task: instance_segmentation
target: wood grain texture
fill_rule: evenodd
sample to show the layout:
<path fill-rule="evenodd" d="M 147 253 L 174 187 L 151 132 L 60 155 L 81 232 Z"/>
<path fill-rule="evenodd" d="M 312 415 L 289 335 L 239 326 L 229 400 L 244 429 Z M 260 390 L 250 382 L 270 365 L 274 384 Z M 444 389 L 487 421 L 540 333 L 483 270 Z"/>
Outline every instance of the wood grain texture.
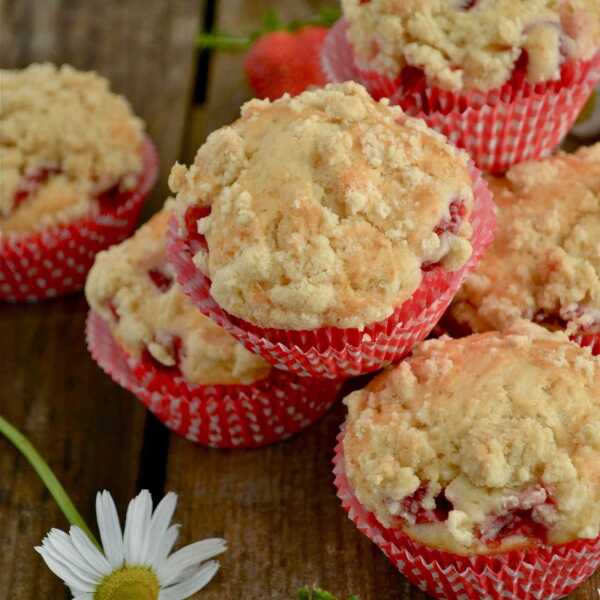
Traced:
<path fill-rule="evenodd" d="M 134 494 L 144 422 L 144 411 L 138 403 L 101 373 L 86 351 L 83 328 L 87 305 L 81 295 L 38 306 L 0 306 L 0 413 L 25 432 L 47 460 L 89 523 L 94 523 L 94 501 L 96 490 L 110 489 L 121 506 Z M 0 437 L 0 597 L 13 600 L 51 599 L 64 597 L 64 585 L 47 570 L 41 559 L 33 550 L 52 527 L 67 528 L 67 523 L 37 476 L 26 461 L 4 439 Z"/>
<path fill-rule="evenodd" d="M 137 490 L 147 414 L 138 402 L 103 374 L 88 355 L 84 341 L 85 301 L 81 295 L 27 307 L 0 304 L 0 412 L 30 437 L 61 480 L 88 523 L 95 523 L 94 500 L 97 489 L 110 489 L 122 510 Z M 80 68 L 97 70 L 111 80 L 114 89 L 130 98 L 135 111 L 147 121 L 148 129 L 162 156 L 162 179 L 152 198 L 155 208 L 165 199 L 166 175 L 180 151 L 195 73 L 196 37 L 205 2 L 197 0 L 135 0 L 119 1 L 75 0 L 0 0 L 0 67 L 21 67 L 35 61 L 66 62 Z M 31 468 L 4 439 L 0 439 L 0 598 L 10 600 L 45 600 L 69 597 L 62 583 L 45 566 L 33 549 L 51 527 L 66 528 L 66 521 Z"/>
<path fill-rule="evenodd" d="M 166 177 L 172 165 L 179 156 L 193 82 L 196 52 L 194 41 L 201 24 L 205 1 L 198 0 L 0 0 L 0 67 L 22 67 L 32 62 L 48 61 L 60 64 L 65 62 L 82 69 L 94 69 L 110 80 L 115 91 L 125 94 L 136 112 L 146 121 L 149 133 L 159 149 L 162 177 L 153 201 L 155 207 L 160 206 L 167 192 Z"/>

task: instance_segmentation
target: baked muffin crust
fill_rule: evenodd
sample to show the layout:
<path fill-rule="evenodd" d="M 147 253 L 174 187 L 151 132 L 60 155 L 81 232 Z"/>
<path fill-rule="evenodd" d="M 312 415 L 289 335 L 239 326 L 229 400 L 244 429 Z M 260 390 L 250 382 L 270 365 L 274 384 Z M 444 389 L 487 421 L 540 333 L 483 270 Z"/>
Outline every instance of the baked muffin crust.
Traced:
<path fill-rule="evenodd" d="M 210 135 L 190 168 L 175 165 L 169 182 L 177 197 L 181 217 L 189 207 L 210 207 L 210 215 L 198 221 L 198 230 L 205 236 L 209 253 L 201 249 L 195 257 L 196 266 L 210 278 L 212 296 L 229 313 L 263 327 L 310 329 L 322 326 L 361 327 L 386 318 L 416 290 L 422 280 L 422 265 L 441 262 L 449 271 L 462 267 L 471 255 L 469 216 L 474 203 L 467 156 L 449 145 L 444 138 L 385 102 L 376 103 L 360 85 L 347 83 L 272 102 L 252 101 L 244 106 L 240 120 Z M 459 227 L 436 232 L 437 227 L 452 220 L 451 207 L 459 204 L 463 212 Z"/>
<path fill-rule="evenodd" d="M 376 378 L 368 387 L 345 398 L 349 411 L 343 444 L 346 471 L 358 500 L 387 527 L 398 527 L 426 545 L 461 554 L 503 551 L 540 542 L 565 543 L 578 538 L 596 538 L 600 533 L 600 360 L 570 341 L 561 333 L 551 333 L 526 321 L 505 333 L 492 332 L 455 340 L 444 338 L 420 345 L 412 357 Z"/>
<path fill-rule="evenodd" d="M 464 283 L 450 309 L 451 320 L 476 332 L 507 328 L 517 318 L 536 320 L 551 327 L 559 323 L 570 333 L 589 329 L 600 322 L 600 144 L 578 150 L 575 154 L 561 154 L 541 161 L 524 163 L 512 168 L 503 179 L 490 178 L 489 182 L 498 206 L 498 227 L 495 241 L 475 270 Z"/>
<path fill-rule="evenodd" d="M 128 101 L 110 91 L 108 81 L 93 72 L 82 72 L 66 65 L 59 67 L 49 64 L 33 64 L 23 70 L 0 70 L 2 101 L 0 105 L 0 181 L 0 232 L 17 233 L 29 231 L 82 216 L 91 210 L 95 196 L 116 186 L 124 190 L 134 187 L 142 167 L 143 122 L 132 114 Z"/>
<path fill-rule="evenodd" d="M 406 0 L 342 0 L 344 13 L 349 22 L 349 36 L 360 64 L 394 78 L 407 66 L 422 68 L 431 84 L 450 90 L 487 90 L 499 87 L 511 79 L 513 69 L 523 50 L 528 54 L 527 79 L 534 84 L 558 79 L 561 65 L 565 60 L 590 59 L 600 47 L 600 6 L 596 0 Z"/>
<path fill-rule="evenodd" d="M 212 385 L 250 384 L 265 378 L 270 373 L 270 366 L 258 356 L 252 354 L 226 332 L 200 313 L 176 283 L 174 272 L 166 260 L 166 235 L 171 212 L 166 208 L 138 230 L 133 237 L 99 254 L 87 280 L 85 292 L 90 306 L 108 323 L 115 338 L 130 355 L 139 359 L 145 350 L 159 363 L 167 367 L 178 366 L 185 380 L 191 384 Z"/>

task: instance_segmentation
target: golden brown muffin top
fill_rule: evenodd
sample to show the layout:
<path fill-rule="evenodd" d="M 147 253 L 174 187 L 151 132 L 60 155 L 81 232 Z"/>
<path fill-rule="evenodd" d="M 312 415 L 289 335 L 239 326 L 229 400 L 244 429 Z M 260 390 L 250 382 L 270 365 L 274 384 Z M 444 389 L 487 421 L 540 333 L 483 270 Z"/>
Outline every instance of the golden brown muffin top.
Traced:
<path fill-rule="evenodd" d="M 527 78 L 532 84 L 558 79 L 561 65 L 565 60 L 590 59 L 600 47 L 600 4 L 595 0 L 369 0 L 341 0 L 345 15 L 350 24 L 349 35 L 360 64 L 395 78 L 406 65 L 422 68 L 431 83 L 448 90 L 487 90 L 499 87 L 511 78 L 513 69 L 523 50 L 528 54 Z"/>
<path fill-rule="evenodd" d="M 96 195 L 117 185 L 124 189 L 133 187 L 142 168 L 143 122 L 134 116 L 128 103 L 124 98 L 111 92 L 108 81 L 93 72 L 83 72 L 66 65 L 59 67 L 49 64 L 33 64 L 23 70 L 0 70 L 1 100 L 0 105 L 0 181 L 0 232 L 23 232 L 79 217 L 88 212 Z"/>
<path fill-rule="evenodd" d="M 366 388 L 345 398 L 349 410 L 343 444 L 346 471 L 356 496 L 385 526 L 402 528 L 408 535 L 430 546 L 462 554 L 502 551 L 546 540 L 550 543 L 563 543 L 579 538 L 594 538 L 600 534 L 600 360 L 567 339 L 562 333 L 551 333 L 531 323 L 525 322 L 505 333 L 492 332 L 455 340 L 444 338 L 419 345 L 413 356 L 379 376 Z"/>
<path fill-rule="evenodd" d="M 550 324 L 560 323 L 572 333 L 600 322 L 600 143 L 571 154 L 560 154 L 544 160 L 524 163 L 512 168 L 503 179 L 489 179 L 498 207 L 498 227 L 495 240 L 473 274 L 469 276 L 457 296 L 450 310 L 451 318 L 477 332 L 506 328 L 516 319 L 524 318 Z"/>
<path fill-rule="evenodd" d="M 196 266 L 211 279 L 211 294 L 226 311 L 259 326 L 306 330 L 322 326 L 361 327 L 386 318 L 414 292 L 421 282 L 423 264 L 441 262 L 449 271 L 462 267 L 471 255 L 469 216 L 474 202 L 467 155 L 449 145 L 444 138 L 385 102 L 376 103 L 360 85 L 348 83 L 273 101 L 253 101 L 243 106 L 241 119 L 213 133 L 199 150 L 191 168 L 175 165 L 169 182 L 178 199 L 180 215 L 194 205 L 210 207 L 210 215 L 197 223 L 207 240 L 208 254 L 202 250 L 195 257 Z M 451 209 L 459 202 L 464 209 L 464 221 L 452 231 L 434 231 L 452 218 Z"/>
<path fill-rule="evenodd" d="M 108 323 L 115 338 L 130 355 L 139 358 L 145 350 L 158 362 L 167 367 L 178 366 L 188 383 L 205 385 L 220 385 L 250 384 L 265 378 L 270 373 L 270 366 L 258 356 L 252 354 L 233 338 L 199 311 L 175 281 L 175 273 L 166 259 L 166 235 L 171 211 L 164 208 L 129 239 L 98 254 L 86 284 L 86 296 L 91 307 Z"/>

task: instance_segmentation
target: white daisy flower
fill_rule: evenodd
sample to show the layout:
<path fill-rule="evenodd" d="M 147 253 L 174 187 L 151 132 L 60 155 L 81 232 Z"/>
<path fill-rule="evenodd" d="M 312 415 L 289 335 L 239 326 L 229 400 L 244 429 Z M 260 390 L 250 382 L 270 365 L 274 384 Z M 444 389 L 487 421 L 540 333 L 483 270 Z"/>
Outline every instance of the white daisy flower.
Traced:
<path fill-rule="evenodd" d="M 203 588 L 212 579 L 219 567 L 218 562 L 209 560 L 227 550 L 225 540 L 216 538 L 203 540 L 183 548 L 170 555 L 178 535 L 179 525 L 170 525 L 177 502 L 176 493 L 167 494 L 153 512 L 152 500 L 148 491 L 143 491 L 129 503 L 123 534 L 114 502 L 109 492 L 98 493 L 96 500 L 96 512 L 103 553 L 79 527 L 73 526 L 68 534 L 56 529 L 52 529 L 37 549 L 48 566 L 70 589 L 74 600 L 184 600 Z"/>

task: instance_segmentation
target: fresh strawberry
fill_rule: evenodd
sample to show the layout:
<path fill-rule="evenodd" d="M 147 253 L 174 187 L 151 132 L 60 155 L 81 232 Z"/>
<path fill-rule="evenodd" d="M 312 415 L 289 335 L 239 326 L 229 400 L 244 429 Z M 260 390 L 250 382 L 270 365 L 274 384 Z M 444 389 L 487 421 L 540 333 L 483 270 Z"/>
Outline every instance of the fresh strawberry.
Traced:
<path fill-rule="evenodd" d="M 324 27 L 316 26 L 306 26 L 295 32 L 279 31 L 265 34 L 252 45 L 246 57 L 245 68 L 250 84 L 258 98 L 276 99 L 287 93 L 294 95 L 300 94 L 310 86 L 323 86 L 326 82 L 320 61 L 320 51 L 328 30 Z"/>

